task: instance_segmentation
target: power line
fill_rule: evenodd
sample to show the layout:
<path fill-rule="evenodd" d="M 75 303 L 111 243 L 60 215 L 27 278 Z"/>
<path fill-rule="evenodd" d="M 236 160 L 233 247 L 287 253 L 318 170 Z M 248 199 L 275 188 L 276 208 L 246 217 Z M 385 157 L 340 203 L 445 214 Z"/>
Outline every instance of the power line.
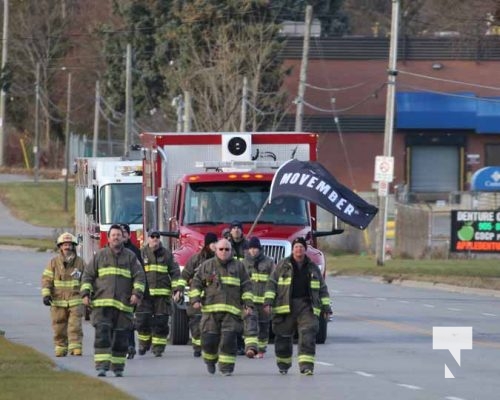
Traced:
<path fill-rule="evenodd" d="M 458 84 L 466 86 L 470 86 L 480 88 L 486 89 L 499 90 L 500 92 L 500 87 L 498 87 L 473 83 L 442 78 L 435 77 L 422 74 L 415 73 L 398 69 L 398 73 L 406 75 L 418 77 L 420 78 L 432 80 L 444 82 Z"/>

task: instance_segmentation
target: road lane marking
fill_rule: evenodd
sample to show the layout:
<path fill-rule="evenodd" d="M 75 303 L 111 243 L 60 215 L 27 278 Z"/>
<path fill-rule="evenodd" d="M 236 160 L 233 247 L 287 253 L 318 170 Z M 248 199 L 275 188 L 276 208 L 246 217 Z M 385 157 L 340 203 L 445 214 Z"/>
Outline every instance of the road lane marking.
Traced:
<path fill-rule="evenodd" d="M 431 304 L 423 304 L 424 307 L 431 308 L 435 308 L 435 306 Z"/>
<path fill-rule="evenodd" d="M 481 315 L 490 317 L 494 317 L 498 316 L 496 314 L 488 313 L 481 313 Z"/>
<path fill-rule="evenodd" d="M 462 309 L 449 307 L 449 308 L 446 309 L 450 311 L 458 312 L 462 311 Z"/>
<path fill-rule="evenodd" d="M 398 323 L 387 320 L 379 319 L 379 320 L 356 316 L 343 314 L 344 313 L 337 313 L 337 315 L 349 320 L 358 321 L 376 325 L 383 327 L 387 329 L 402 332 L 422 335 L 432 337 L 432 328 L 428 329 L 423 329 L 416 326 L 410 324 Z M 496 342 L 479 340 L 473 339 L 474 346 L 478 345 L 490 348 L 500 349 L 500 342 Z"/>
<path fill-rule="evenodd" d="M 408 304 L 411 302 L 404 300 L 399 300 L 399 302 L 404 304 Z"/>
<path fill-rule="evenodd" d="M 404 384 L 400 383 L 402 384 L 397 384 L 398 386 L 409 389 L 414 390 L 422 390 L 422 388 L 418 386 L 408 384 Z"/>
<path fill-rule="evenodd" d="M 315 361 L 315 364 L 318 364 L 326 366 L 334 366 L 334 364 L 330 363 L 323 362 L 319 361 Z"/>
<path fill-rule="evenodd" d="M 387 298 L 378 297 L 377 299 L 376 297 L 376 300 L 383 301 L 387 301 Z"/>
<path fill-rule="evenodd" d="M 366 372 L 360 371 L 353 371 L 357 374 L 364 377 L 374 377 L 374 375 Z"/>
<path fill-rule="evenodd" d="M 453 396 L 448 396 L 444 399 L 449 400 L 465 400 L 465 399 Z"/>

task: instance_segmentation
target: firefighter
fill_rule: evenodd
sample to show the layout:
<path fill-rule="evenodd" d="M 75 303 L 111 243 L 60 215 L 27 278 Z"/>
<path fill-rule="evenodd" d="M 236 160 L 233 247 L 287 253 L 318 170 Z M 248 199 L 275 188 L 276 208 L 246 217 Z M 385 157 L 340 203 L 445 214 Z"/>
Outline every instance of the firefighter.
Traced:
<path fill-rule="evenodd" d="M 192 280 L 200 265 L 208 259 L 212 258 L 215 254 L 216 244 L 218 239 L 216 234 L 212 232 L 208 232 L 204 238 L 204 246 L 201 251 L 193 255 L 187 262 L 185 267 L 182 271 L 182 278 L 186 285 L 190 285 Z M 201 336 L 200 327 L 201 313 L 200 309 L 195 310 L 190 302 L 186 310 L 189 320 L 189 326 L 191 334 L 193 350 L 193 357 L 201 357 Z"/>
<path fill-rule="evenodd" d="M 232 249 L 232 258 L 242 261 L 245 257 L 246 252 L 248 248 L 248 242 L 244 236 L 243 231 L 243 226 L 241 222 L 235 219 L 230 225 L 227 234 L 227 239 L 230 241 Z M 245 355 L 245 344 L 243 336 L 240 333 L 237 338 L 237 355 Z"/>
<path fill-rule="evenodd" d="M 42 279 L 42 288 L 43 304 L 51 307 L 51 318 L 54 335 L 55 357 L 62 357 L 68 354 L 76 356 L 82 356 L 82 339 L 83 335 L 82 324 L 82 301 L 79 295 L 80 280 L 84 269 L 84 260 L 77 256 L 75 248 L 78 242 L 75 236 L 66 231 L 57 238 L 58 255 L 51 259 L 43 272 Z"/>
<path fill-rule="evenodd" d="M 142 266 L 143 262 L 141 252 L 130 239 L 130 226 L 127 224 L 120 224 L 123 233 L 124 241 L 124 247 L 134 252 Z M 128 340 L 128 344 L 127 359 L 133 359 L 136 353 L 135 342 L 135 330 L 134 325 L 129 333 Z M 147 296 L 148 291 L 146 286 L 144 296 Z"/>
<path fill-rule="evenodd" d="M 248 251 L 243 262 L 250 276 L 253 287 L 253 294 L 254 312 L 244 320 L 244 329 L 245 351 L 248 358 L 263 358 L 268 343 L 269 335 L 269 315 L 263 311 L 264 296 L 266 285 L 270 275 L 274 268 L 274 260 L 263 253 L 260 240 L 256 236 L 249 239 Z"/>
<path fill-rule="evenodd" d="M 236 220 L 230 224 L 228 233 L 227 234 L 227 238 L 230 242 L 232 247 L 232 254 L 233 258 L 241 261 L 244 259 L 246 250 L 248 249 L 248 242 L 244 236 L 243 231 L 243 226 L 241 222 Z"/>
<path fill-rule="evenodd" d="M 236 359 L 237 341 L 237 336 L 242 330 L 242 313 L 251 314 L 253 306 L 252 297 L 252 284 L 249 276 L 243 264 L 239 261 L 232 258 L 231 253 L 231 243 L 226 239 L 221 239 L 216 244 L 216 251 L 215 256 L 201 264 L 192 281 L 190 293 L 190 300 L 194 309 L 201 309 L 202 315 L 201 324 L 201 335 L 202 355 L 210 374 L 215 374 L 217 361 L 220 373 L 227 376 L 232 375 Z"/>
<path fill-rule="evenodd" d="M 149 294 L 138 306 L 135 312 L 139 343 L 138 351 L 139 355 L 143 355 L 150 349 L 155 357 L 161 357 L 166 347 L 169 330 L 169 316 L 171 312 L 171 298 L 178 302 L 182 295 L 184 287 L 180 279 L 180 270 L 178 264 L 174 261 L 172 253 L 161 244 L 159 231 L 151 231 L 148 236 L 147 242 L 141 250 L 149 290 Z"/>
<path fill-rule="evenodd" d="M 139 302 L 143 296 L 145 288 L 145 275 L 140 263 L 134 253 L 123 246 L 123 234 L 120 225 L 113 224 L 108 231 L 108 246 L 99 250 L 85 267 L 82 278 L 81 293 L 84 305 L 92 307 L 91 317 L 93 326 L 95 327 L 94 358 L 97 375 L 101 377 L 106 376 L 107 370 L 112 370 L 117 377 L 123 376 L 128 346 L 128 336 L 132 326 L 133 309 Z"/>
<path fill-rule="evenodd" d="M 315 358 L 316 337 L 319 327 L 319 317 L 321 312 L 325 313 L 327 317 L 331 314 L 330 301 L 328 289 L 318 266 L 306 256 L 307 243 L 303 237 L 295 239 L 292 243 L 292 254 L 279 262 L 276 268 L 272 273 L 266 287 L 264 309 L 269 314 L 272 310 L 272 327 L 275 334 L 275 351 L 277 364 L 279 371 L 283 375 L 287 373 L 292 364 L 293 342 L 293 337 L 296 330 L 298 331 L 298 362 L 301 375 L 313 375 Z"/>

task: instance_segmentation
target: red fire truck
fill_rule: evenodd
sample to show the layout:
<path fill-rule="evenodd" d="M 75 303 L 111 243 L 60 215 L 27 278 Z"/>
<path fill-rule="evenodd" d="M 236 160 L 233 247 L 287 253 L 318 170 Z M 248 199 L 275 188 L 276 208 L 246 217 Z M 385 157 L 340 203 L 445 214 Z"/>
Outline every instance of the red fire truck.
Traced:
<path fill-rule="evenodd" d="M 298 198 L 281 198 L 266 206 L 258 219 L 259 212 L 267 200 L 274 172 L 284 162 L 292 158 L 303 160 L 316 160 L 317 135 L 309 133 L 280 132 L 230 133 L 146 133 L 141 134 L 144 162 L 143 169 L 144 231 L 159 230 L 165 238 L 165 244 L 172 250 L 177 261 L 182 268 L 190 257 L 202 248 L 205 234 L 211 230 L 222 237 L 232 220 L 242 221 L 244 234 L 248 236 L 249 230 L 253 227 L 251 234 L 260 238 L 265 253 L 277 262 L 291 253 L 291 242 L 297 237 L 304 236 L 309 243 L 307 255 L 325 271 L 325 259 L 323 253 L 316 248 L 316 237 L 341 233 L 332 226 L 332 231 L 320 232 L 316 231 L 316 206 Z M 181 307 L 174 307 L 170 337 L 171 344 L 185 344 L 189 339 L 187 321 Z M 317 342 L 324 343 L 327 333 L 327 321 L 321 319 Z"/>
<path fill-rule="evenodd" d="M 99 157 L 94 158 L 78 158 L 75 162 L 75 196 L 76 200 L 75 213 L 75 231 L 79 240 L 78 253 L 87 263 L 97 250 L 107 244 L 107 233 L 112 224 L 119 223 L 124 223 L 129 225 L 131 229 L 131 240 L 137 244 L 142 236 L 143 215 L 142 210 L 142 160 L 125 159 L 118 157 Z"/>

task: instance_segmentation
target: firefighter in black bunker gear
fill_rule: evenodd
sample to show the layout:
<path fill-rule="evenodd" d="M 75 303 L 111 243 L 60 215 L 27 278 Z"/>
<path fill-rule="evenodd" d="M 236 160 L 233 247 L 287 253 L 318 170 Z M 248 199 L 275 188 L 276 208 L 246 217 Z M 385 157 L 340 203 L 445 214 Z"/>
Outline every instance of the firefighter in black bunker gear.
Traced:
<path fill-rule="evenodd" d="M 145 275 L 143 269 L 134 253 L 123 246 L 123 234 L 120 225 L 113 224 L 108 231 L 108 246 L 98 251 L 85 267 L 82 278 L 81 293 L 84 305 L 92 307 L 91 320 L 92 324 L 95 328 L 94 355 L 95 367 L 99 376 L 106 376 L 106 372 L 111 369 L 117 377 L 123 376 L 128 346 L 128 335 L 132 325 L 133 307 L 139 303 L 145 290 Z"/>
<path fill-rule="evenodd" d="M 292 363 L 294 333 L 298 330 L 298 362 L 301 375 L 313 375 L 315 358 L 316 336 L 319 329 L 319 317 L 321 312 L 325 313 L 327 317 L 331 314 L 330 300 L 328 289 L 318 266 L 306 256 L 307 243 L 303 237 L 295 239 L 292 243 L 292 254 L 279 262 L 276 268 L 272 273 L 266 287 L 264 308 L 267 313 L 272 312 L 272 327 L 275 334 L 275 352 L 278 369 L 281 374 L 286 374 Z"/>
<path fill-rule="evenodd" d="M 190 285 L 192 280 L 200 265 L 208 259 L 214 257 L 216 246 L 218 239 L 216 234 L 212 232 L 208 232 L 204 238 L 204 247 L 190 258 L 182 272 L 181 276 L 185 285 Z M 201 309 L 194 309 L 191 302 L 187 306 L 186 312 L 189 319 L 189 325 L 193 349 L 193 357 L 201 357 L 201 333 L 200 329 L 201 313 Z"/>
<path fill-rule="evenodd" d="M 44 305 L 51 306 L 51 316 L 54 335 L 55 355 L 59 357 L 67 356 L 68 350 L 71 355 L 82 356 L 82 339 L 83 335 L 82 324 L 83 307 L 79 292 L 81 276 L 84 268 L 84 260 L 76 255 L 75 247 L 78 243 L 76 237 L 70 233 L 66 232 L 57 237 L 57 245 L 59 254 L 50 260 L 42 274 L 42 293 Z"/>
<path fill-rule="evenodd" d="M 249 239 L 248 250 L 243 262 L 251 278 L 253 289 L 253 294 L 254 312 L 249 316 L 244 319 L 244 333 L 245 349 L 247 357 L 252 358 L 263 358 L 268 343 L 269 335 L 269 315 L 265 313 L 263 307 L 266 285 L 270 275 L 274 268 L 274 260 L 263 253 L 260 240 L 256 236 Z"/>
<path fill-rule="evenodd" d="M 252 283 L 244 265 L 239 261 L 232 258 L 230 242 L 226 239 L 222 239 L 217 242 L 215 257 L 207 260 L 199 268 L 193 279 L 189 295 L 191 303 L 195 309 L 201 309 L 202 313 L 201 326 L 201 335 L 202 355 L 210 375 L 215 373 L 215 364 L 219 362 L 219 369 L 222 374 L 227 376 L 233 374 L 236 357 L 237 343 L 237 334 L 242 333 L 242 313 L 251 314 L 253 306 L 252 297 Z"/>
<path fill-rule="evenodd" d="M 141 250 L 149 293 L 136 308 L 135 316 L 139 342 L 138 351 L 139 355 L 143 355 L 150 349 L 155 357 L 161 357 L 165 349 L 169 332 L 169 316 L 171 312 L 171 297 L 176 302 L 180 300 L 185 286 L 180 281 L 180 270 L 178 265 L 174 260 L 172 253 L 161 244 L 159 231 L 151 231 L 148 236 L 147 242 Z"/>

